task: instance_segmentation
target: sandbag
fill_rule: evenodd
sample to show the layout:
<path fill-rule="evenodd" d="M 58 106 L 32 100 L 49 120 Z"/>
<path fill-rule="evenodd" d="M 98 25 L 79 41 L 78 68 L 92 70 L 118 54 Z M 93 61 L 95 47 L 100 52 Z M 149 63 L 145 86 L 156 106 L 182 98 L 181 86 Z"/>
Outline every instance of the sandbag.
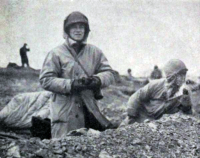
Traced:
<path fill-rule="evenodd" d="M 31 126 L 31 121 L 33 116 L 44 118 L 50 118 L 50 97 L 52 94 L 51 92 L 43 91 L 42 92 L 38 92 L 26 93 L 20 94 L 14 97 L 8 104 L 8 105 L 3 108 L 0 112 L 0 123 L 4 124 L 8 127 L 13 128 L 18 128 L 22 129 L 25 128 L 30 128 Z"/>

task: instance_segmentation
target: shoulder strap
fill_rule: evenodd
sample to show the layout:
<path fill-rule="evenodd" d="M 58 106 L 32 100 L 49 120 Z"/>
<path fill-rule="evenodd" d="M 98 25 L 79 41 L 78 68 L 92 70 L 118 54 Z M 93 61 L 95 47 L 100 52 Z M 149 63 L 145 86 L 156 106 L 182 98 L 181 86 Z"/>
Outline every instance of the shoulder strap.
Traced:
<path fill-rule="evenodd" d="M 67 48 L 72 56 L 79 65 L 84 72 L 87 76 L 88 78 L 90 76 L 83 66 L 78 59 L 77 56 L 73 55 L 76 54 L 75 50 L 66 45 Z"/>

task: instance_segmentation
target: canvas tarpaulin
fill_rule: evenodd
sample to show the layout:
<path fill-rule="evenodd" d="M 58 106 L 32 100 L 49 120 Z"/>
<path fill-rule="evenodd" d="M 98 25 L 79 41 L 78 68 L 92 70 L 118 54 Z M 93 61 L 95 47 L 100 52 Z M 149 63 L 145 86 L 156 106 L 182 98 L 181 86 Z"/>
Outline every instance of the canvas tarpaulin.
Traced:
<path fill-rule="evenodd" d="M 33 116 L 44 118 L 49 118 L 50 112 L 49 108 L 50 104 L 50 97 L 52 93 L 44 91 L 40 92 L 25 93 L 17 95 L 8 103 L 8 105 L 3 108 L 0 112 L 0 123 L 2 123 L 6 125 L 7 127 L 16 128 L 30 128 L 31 126 L 31 120 Z"/>

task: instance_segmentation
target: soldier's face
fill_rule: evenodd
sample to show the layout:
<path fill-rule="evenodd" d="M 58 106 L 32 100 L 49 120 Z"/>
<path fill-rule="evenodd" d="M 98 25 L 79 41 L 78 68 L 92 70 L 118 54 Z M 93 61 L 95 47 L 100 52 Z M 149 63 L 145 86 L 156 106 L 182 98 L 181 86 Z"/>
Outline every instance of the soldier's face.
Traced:
<path fill-rule="evenodd" d="M 178 86 L 182 86 L 184 83 L 186 79 L 186 74 L 178 74 L 176 78 L 176 83 Z"/>
<path fill-rule="evenodd" d="M 72 25 L 71 25 L 69 29 L 69 34 L 72 39 L 76 41 L 82 41 L 84 37 L 85 33 L 85 25 L 82 23 L 76 23 Z"/>

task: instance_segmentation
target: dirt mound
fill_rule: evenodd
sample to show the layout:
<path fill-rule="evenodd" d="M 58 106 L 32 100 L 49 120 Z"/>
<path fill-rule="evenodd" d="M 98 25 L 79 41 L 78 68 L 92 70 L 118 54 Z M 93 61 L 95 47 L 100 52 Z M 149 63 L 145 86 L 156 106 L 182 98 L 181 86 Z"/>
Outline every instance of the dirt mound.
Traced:
<path fill-rule="evenodd" d="M 38 138 L 33 138 L 29 135 L 21 134 L 16 134 L 12 132 L 10 133 L 7 132 L 2 135 L 0 134 L 0 157 L 3 158 L 12 157 L 35 158 L 39 157 L 50 158 L 62 157 L 73 158 L 116 158 L 153 157 L 157 158 L 164 157 L 198 157 L 200 154 L 200 144 L 199 140 L 200 130 L 200 121 L 196 117 L 179 114 L 172 115 L 164 115 L 160 120 L 138 124 L 138 123 L 115 130 L 107 130 L 103 132 L 93 131 L 83 131 L 82 136 L 67 136 L 63 139 L 45 140 L 42 141 Z M 145 85 L 145 79 L 142 78 L 134 82 L 128 82 L 122 76 L 122 80 L 116 85 L 108 87 L 110 88 L 103 89 L 104 97 L 103 99 L 99 101 L 99 106 L 103 114 L 110 120 L 115 123 L 120 123 L 125 117 L 127 105 L 126 104 L 129 97 L 130 93 Z M 38 81 L 39 71 L 30 71 L 27 69 L 2 69 L 0 71 L 0 75 L 3 76 L 0 80 L 1 89 L 0 94 L 0 108 L 2 108 L 11 98 L 17 94 L 30 92 L 41 91 L 41 88 Z M 199 98 L 200 92 L 198 90 L 192 94 L 192 100 L 195 107 L 200 107 L 195 105 L 200 105 Z M 6 134 L 12 137 L 4 137 Z"/>
<path fill-rule="evenodd" d="M 34 73 L 34 71 L 38 73 L 39 73 L 40 70 L 37 70 L 31 67 L 26 67 L 26 68 L 18 65 L 15 63 L 9 62 L 7 66 L 7 69 L 13 68 L 16 69 L 20 69 L 24 70 L 33 71 Z"/>
<path fill-rule="evenodd" d="M 138 124 L 138 123 L 114 130 L 107 130 L 103 132 L 97 132 L 95 131 L 82 133 L 84 134 L 80 136 L 67 136 L 61 139 L 45 140 L 41 141 L 37 139 L 32 139 L 24 141 L 16 141 L 14 146 L 18 146 L 20 155 L 24 155 L 26 157 L 38 157 L 35 155 L 45 158 L 55 157 L 80 158 L 95 158 L 104 156 L 105 157 L 119 158 L 150 157 L 158 158 L 163 157 L 191 157 L 195 158 L 199 157 L 200 153 L 200 142 L 199 138 L 200 130 L 200 120 L 192 116 L 191 116 L 179 113 L 172 115 L 165 115 L 159 120 L 151 122 L 146 121 L 145 123 Z M 0 141 L 1 145 L 1 152 L 4 148 L 4 153 L 8 155 L 8 149 L 5 149 L 6 143 Z M 31 152 L 29 148 L 25 148 L 25 144 L 33 147 Z"/>
<path fill-rule="evenodd" d="M 10 63 L 7 65 L 7 68 L 13 68 L 20 69 L 22 67 L 20 66 L 19 66 L 15 63 L 8 62 Z"/>

